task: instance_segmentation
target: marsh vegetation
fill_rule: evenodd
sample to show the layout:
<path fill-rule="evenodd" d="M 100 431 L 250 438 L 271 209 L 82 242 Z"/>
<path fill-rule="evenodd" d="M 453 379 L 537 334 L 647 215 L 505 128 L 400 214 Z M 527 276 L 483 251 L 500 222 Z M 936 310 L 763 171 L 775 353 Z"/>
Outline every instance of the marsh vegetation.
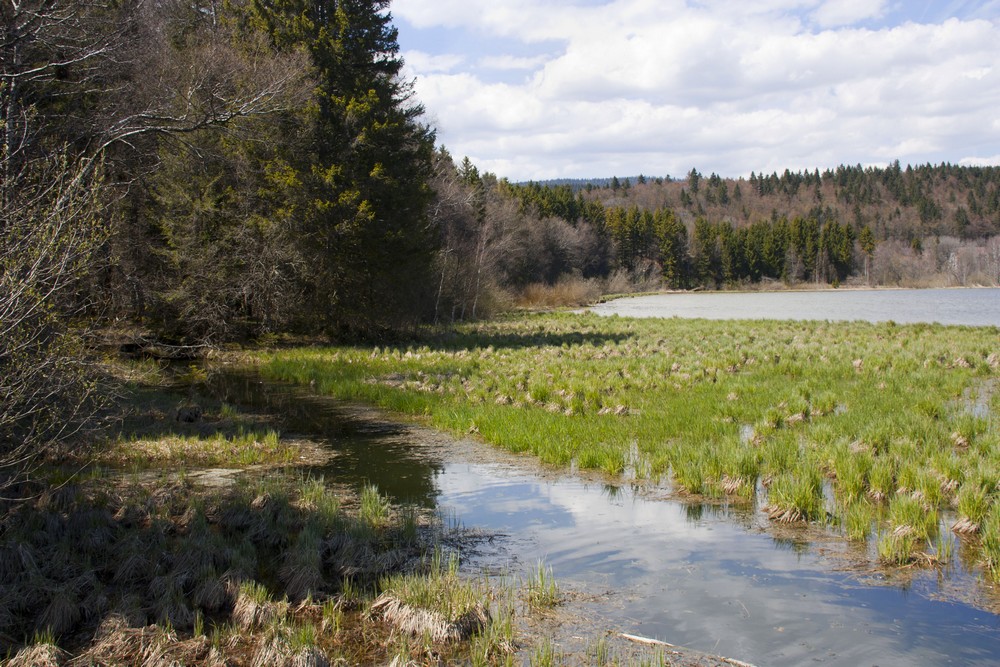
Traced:
<path fill-rule="evenodd" d="M 394 502 L 371 484 L 358 490 L 308 473 L 300 464 L 309 443 L 282 436 L 272 416 L 208 397 L 202 369 L 179 370 L 152 362 L 115 362 L 112 371 L 126 381 L 120 420 L 96 448 L 55 452 L 33 481 L 11 487 L 0 523 L 0 650 L 11 665 L 170 664 L 243 665 L 316 665 L 422 661 L 430 655 L 479 665 L 505 664 L 519 648 L 514 614 L 530 613 L 529 595 L 512 576 L 494 577 L 459 571 L 460 552 L 486 537 L 464 529 L 431 510 Z M 177 418 L 197 408 L 198 418 L 188 423 Z M 215 466 L 230 475 L 206 475 Z"/>
<path fill-rule="evenodd" d="M 508 450 L 533 454 L 546 464 L 599 472 L 667 487 L 678 495 L 759 504 L 775 522 L 823 523 L 851 540 L 875 544 L 880 565 L 942 564 L 954 555 L 950 528 L 965 536 L 971 557 L 989 577 L 1000 575 L 999 529 L 1000 433 L 994 419 L 1000 350 L 996 328 L 853 323 L 672 320 L 633 320 L 569 314 L 540 314 L 467 325 L 409 346 L 308 348 L 261 354 L 261 369 L 268 377 L 314 385 L 319 392 L 385 406 L 457 433 L 472 434 Z"/>
<path fill-rule="evenodd" d="M 96 475 L 43 489 L 34 502 L 22 501 L 6 512 L 0 555 L 3 589 L 0 617 L 10 664 L 38 664 L 42 653 L 50 654 L 48 664 L 325 664 L 341 659 L 353 664 L 402 658 L 404 662 L 430 652 L 462 659 L 476 649 L 480 664 L 491 664 L 516 650 L 511 617 L 516 588 L 457 575 L 458 549 L 470 539 L 427 514 L 392 506 L 372 487 L 358 499 L 321 481 L 289 472 L 242 478 L 229 489 L 205 490 L 183 475 L 169 475 L 155 481 L 134 476 Z M 384 609 L 387 596 L 399 596 L 412 618 L 405 625 Z"/>

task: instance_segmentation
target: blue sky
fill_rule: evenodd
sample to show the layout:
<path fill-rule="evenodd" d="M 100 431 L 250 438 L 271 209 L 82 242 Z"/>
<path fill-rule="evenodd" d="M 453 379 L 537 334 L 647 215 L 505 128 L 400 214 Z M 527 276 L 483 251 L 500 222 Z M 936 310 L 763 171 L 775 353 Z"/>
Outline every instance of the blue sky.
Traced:
<path fill-rule="evenodd" d="M 734 177 L 762 172 L 833 167 L 839 164 L 885 165 L 898 158 L 902 163 L 1000 164 L 1000 0 L 939 2 L 917 0 L 394 0 L 391 8 L 407 70 L 441 142 L 458 158 L 466 155 L 481 168 L 515 180 L 643 174 L 681 176 L 693 169 Z"/>

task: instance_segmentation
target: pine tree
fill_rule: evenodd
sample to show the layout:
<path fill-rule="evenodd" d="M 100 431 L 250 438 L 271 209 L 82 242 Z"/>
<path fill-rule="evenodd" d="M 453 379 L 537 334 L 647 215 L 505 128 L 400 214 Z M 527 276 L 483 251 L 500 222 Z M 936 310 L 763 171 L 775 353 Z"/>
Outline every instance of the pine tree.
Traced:
<path fill-rule="evenodd" d="M 866 283 L 869 282 L 869 267 L 870 263 L 873 258 L 877 245 L 875 237 L 870 227 L 866 225 L 860 229 L 858 240 L 860 248 L 864 254 L 864 266 Z"/>

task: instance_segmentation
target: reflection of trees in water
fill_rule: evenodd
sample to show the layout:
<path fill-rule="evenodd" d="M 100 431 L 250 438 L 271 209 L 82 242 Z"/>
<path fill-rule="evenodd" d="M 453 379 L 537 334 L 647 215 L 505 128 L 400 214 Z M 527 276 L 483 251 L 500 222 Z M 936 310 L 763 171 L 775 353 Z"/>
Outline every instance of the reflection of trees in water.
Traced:
<path fill-rule="evenodd" d="M 683 505 L 685 512 L 685 516 L 688 521 L 692 523 L 698 523 L 703 519 L 704 515 L 705 507 L 701 504 L 686 503 Z"/>
<path fill-rule="evenodd" d="M 802 555 L 808 553 L 810 546 L 810 542 L 808 539 L 783 536 L 772 536 L 775 547 L 780 550 L 788 551 Z"/>
<path fill-rule="evenodd" d="M 210 375 L 206 388 L 223 401 L 265 411 L 277 417 L 279 430 L 285 435 L 293 434 L 320 440 L 335 450 L 336 454 L 328 464 L 311 472 L 336 481 L 353 485 L 360 490 L 364 485 L 372 484 L 393 501 L 413 503 L 426 507 L 434 507 L 438 493 L 433 480 L 435 475 L 443 469 L 442 464 L 429 458 L 414 441 L 411 430 L 405 425 L 385 420 L 360 416 L 327 397 L 309 395 L 302 388 L 263 381 L 253 373 L 221 372 Z"/>
<path fill-rule="evenodd" d="M 722 520 L 742 527 L 749 530 L 754 526 L 754 515 L 757 509 L 754 503 L 739 502 L 733 503 L 727 501 L 709 502 L 687 502 L 681 501 L 686 520 L 690 523 L 697 524 L 708 518 Z"/>

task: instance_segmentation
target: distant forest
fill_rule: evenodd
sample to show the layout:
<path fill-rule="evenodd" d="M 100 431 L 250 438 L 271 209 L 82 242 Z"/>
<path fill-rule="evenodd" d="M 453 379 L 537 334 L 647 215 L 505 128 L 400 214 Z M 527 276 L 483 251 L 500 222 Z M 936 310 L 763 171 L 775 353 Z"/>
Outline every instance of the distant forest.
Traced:
<path fill-rule="evenodd" d="M 606 260 L 576 267 L 584 275 L 597 264 L 606 269 L 657 273 L 665 286 L 676 288 L 726 288 L 769 281 L 880 285 L 996 285 L 1000 276 L 1000 167 L 964 167 L 947 164 L 902 167 L 898 161 L 885 168 L 840 166 L 835 169 L 750 175 L 749 179 L 728 179 L 691 170 L 685 179 L 635 177 L 523 184 L 497 183 L 498 189 L 519 201 L 522 210 L 543 218 L 555 218 L 575 228 L 588 227 L 603 243 Z"/>

